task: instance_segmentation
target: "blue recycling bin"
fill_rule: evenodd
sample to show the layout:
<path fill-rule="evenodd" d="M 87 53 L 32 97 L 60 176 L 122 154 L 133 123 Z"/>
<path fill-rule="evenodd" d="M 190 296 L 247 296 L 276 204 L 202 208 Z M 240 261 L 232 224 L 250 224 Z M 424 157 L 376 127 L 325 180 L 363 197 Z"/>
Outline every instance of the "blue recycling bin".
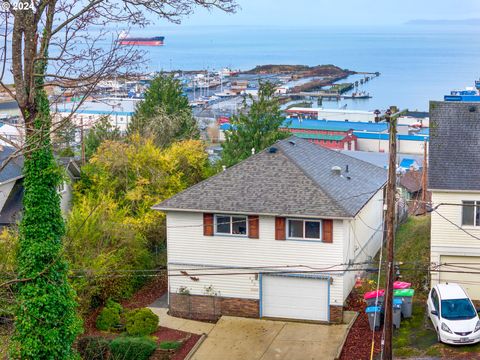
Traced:
<path fill-rule="evenodd" d="M 382 317 L 383 310 L 382 312 L 382 307 L 378 306 L 370 306 L 366 308 L 366 313 L 368 317 L 369 321 L 370 329 L 373 330 L 377 331 L 381 328 L 383 316 Z"/>
<path fill-rule="evenodd" d="M 401 321 L 402 307 L 402 299 L 396 298 L 394 298 L 393 301 L 393 308 L 392 321 L 395 328 L 398 329 L 400 328 Z"/>

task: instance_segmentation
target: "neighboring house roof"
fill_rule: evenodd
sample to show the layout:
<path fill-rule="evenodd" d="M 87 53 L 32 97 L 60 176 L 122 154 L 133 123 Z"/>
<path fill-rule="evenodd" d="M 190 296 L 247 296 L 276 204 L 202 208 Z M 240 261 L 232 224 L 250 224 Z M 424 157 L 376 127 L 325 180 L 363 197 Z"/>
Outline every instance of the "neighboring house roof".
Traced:
<path fill-rule="evenodd" d="M 243 213 L 288 216 L 299 215 L 317 217 L 352 218 L 386 182 L 387 174 L 385 170 L 371 164 L 314 144 L 300 138 L 293 136 L 276 143 L 263 151 L 212 177 L 152 207 L 158 210 L 197 211 Z M 337 174 L 332 171 L 333 166 L 341 167 L 341 174 Z"/>
<path fill-rule="evenodd" d="M 8 195 L 8 197 L 0 213 L 0 225 L 4 225 L 15 224 L 20 220 L 23 209 L 23 194 L 24 196 L 23 180 L 17 181 Z"/>
<path fill-rule="evenodd" d="M 430 105 L 431 111 L 431 139 L 429 149 L 429 189 L 446 190 L 469 190 L 480 191 L 480 151 L 478 151 L 480 144 L 480 103 L 432 101 Z"/>
<path fill-rule="evenodd" d="M 303 129 L 307 130 L 330 131 L 346 131 L 350 130 L 359 131 L 383 132 L 388 130 L 388 123 L 353 122 L 347 121 L 319 120 L 290 118 L 284 121 L 283 126 L 290 129 Z"/>
<path fill-rule="evenodd" d="M 382 153 L 378 152 L 357 151 L 351 150 L 338 150 L 342 153 L 356 158 L 386 169 L 388 168 L 389 159 L 389 155 L 386 151 Z M 422 156 L 418 156 L 410 154 L 397 153 L 397 159 L 401 165 L 403 161 L 407 159 L 412 160 L 420 167 L 422 166 L 423 162 Z"/>
<path fill-rule="evenodd" d="M 340 141 L 346 138 L 348 136 L 346 135 L 337 135 L 321 134 L 316 134 L 297 132 L 299 133 L 294 132 L 294 135 L 300 138 L 306 139 L 321 140 L 325 140 Z"/>
<path fill-rule="evenodd" d="M 57 159 L 57 163 L 64 166 L 64 167 L 70 174 L 73 179 L 79 179 L 81 175 L 81 172 L 80 165 L 75 159 L 68 157 L 62 157 Z"/>
<path fill-rule="evenodd" d="M 23 156 L 19 156 L 11 159 L 8 163 L 0 172 L 0 183 L 4 183 L 19 178 L 23 176 L 22 172 L 23 166 Z M 12 147 L 8 147 L 4 146 L 5 147 L 1 147 L 0 154 L 0 166 L 6 160 L 14 153 L 16 149 Z"/>
<path fill-rule="evenodd" d="M 420 191 L 422 188 L 422 171 L 408 171 L 400 177 L 400 185 L 404 187 L 408 192 L 413 193 Z"/>

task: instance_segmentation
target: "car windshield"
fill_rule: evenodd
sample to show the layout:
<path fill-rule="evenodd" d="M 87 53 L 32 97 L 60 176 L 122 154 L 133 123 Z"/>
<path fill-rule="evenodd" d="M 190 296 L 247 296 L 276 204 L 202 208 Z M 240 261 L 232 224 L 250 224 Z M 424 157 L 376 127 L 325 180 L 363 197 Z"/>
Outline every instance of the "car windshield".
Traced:
<path fill-rule="evenodd" d="M 466 299 L 461 299 L 441 300 L 441 317 L 448 320 L 464 320 L 473 318 L 477 315 L 475 310 L 472 305 L 469 299 L 465 298 Z"/>

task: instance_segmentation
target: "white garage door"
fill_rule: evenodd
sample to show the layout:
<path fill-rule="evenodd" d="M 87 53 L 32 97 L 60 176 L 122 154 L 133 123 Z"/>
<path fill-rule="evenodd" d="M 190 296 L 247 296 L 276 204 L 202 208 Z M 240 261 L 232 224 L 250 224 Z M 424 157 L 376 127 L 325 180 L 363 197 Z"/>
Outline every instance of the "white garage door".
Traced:
<path fill-rule="evenodd" d="M 274 276 L 262 275 L 262 317 L 269 317 L 323 321 L 329 321 L 329 280 L 288 276 Z"/>
<path fill-rule="evenodd" d="M 472 274 L 453 272 L 440 272 L 440 282 L 443 283 L 447 282 L 460 284 L 471 298 L 475 300 L 480 300 L 480 276 L 477 274 Z M 480 272 L 480 257 L 460 256 L 441 256 L 440 260 L 442 264 L 446 263 L 452 265 L 443 265 L 440 270 L 451 271 Z"/>

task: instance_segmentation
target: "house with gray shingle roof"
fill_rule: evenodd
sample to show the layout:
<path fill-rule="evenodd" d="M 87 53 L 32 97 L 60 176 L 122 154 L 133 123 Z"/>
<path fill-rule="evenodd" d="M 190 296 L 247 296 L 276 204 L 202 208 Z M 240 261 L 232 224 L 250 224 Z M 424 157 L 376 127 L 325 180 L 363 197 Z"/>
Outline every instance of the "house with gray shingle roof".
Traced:
<path fill-rule="evenodd" d="M 24 157 L 20 154 L 16 154 L 16 149 L 12 147 L 0 145 L 0 164 L 7 163 L 0 171 L 0 228 L 18 224 L 21 219 L 23 208 L 23 197 L 24 193 L 23 178 L 24 178 L 23 171 Z M 62 213 L 66 214 L 70 210 L 73 191 L 73 183 L 80 178 L 80 167 L 72 158 L 58 158 L 57 163 L 64 171 L 66 176 L 65 180 L 58 190 L 60 196 Z"/>
<path fill-rule="evenodd" d="M 387 176 L 386 170 L 369 163 L 311 143 L 293 136 L 283 140 L 214 176 L 154 206 L 158 210 L 167 213 L 167 247 L 169 282 L 169 308 L 172 315 L 195 318 L 214 319 L 222 315 L 295 319 L 328 322 L 341 322 L 344 303 L 354 285 L 356 276 L 362 274 L 381 245 L 383 235 L 383 194 Z"/>
<path fill-rule="evenodd" d="M 442 271 L 432 273 L 431 278 L 432 286 L 438 283 L 453 282 L 461 284 L 472 299 L 480 301 L 480 283 L 471 280 L 472 274 L 465 273 L 465 266 L 476 271 L 480 271 L 480 154 L 480 102 L 431 102 L 430 120 L 431 124 L 429 154 L 428 179 L 428 188 L 432 193 L 432 206 L 435 210 L 431 216 L 431 262 Z"/>

